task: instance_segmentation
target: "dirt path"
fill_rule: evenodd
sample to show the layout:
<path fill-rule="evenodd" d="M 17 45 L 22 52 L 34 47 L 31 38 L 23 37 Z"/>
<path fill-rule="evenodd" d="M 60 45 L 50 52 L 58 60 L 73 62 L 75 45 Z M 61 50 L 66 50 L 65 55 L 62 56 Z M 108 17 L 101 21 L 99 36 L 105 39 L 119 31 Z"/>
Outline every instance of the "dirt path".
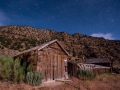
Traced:
<path fill-rule="evenodd" d="M 65 84 L 62 82 L 52 81 L 48 81 L 43 83 L 42 82 L 41 87 L 54 87 Z"/>

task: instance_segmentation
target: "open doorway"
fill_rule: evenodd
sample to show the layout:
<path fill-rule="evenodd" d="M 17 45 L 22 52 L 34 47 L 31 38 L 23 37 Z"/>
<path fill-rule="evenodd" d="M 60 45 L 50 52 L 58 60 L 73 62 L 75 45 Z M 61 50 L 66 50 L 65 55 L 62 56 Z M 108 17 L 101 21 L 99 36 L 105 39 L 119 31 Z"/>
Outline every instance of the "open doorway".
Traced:
<path fill-rule="evenodd" d="M 53 76 L 53 81 L 54 79 L 54 65 L 52 70 Z"/>

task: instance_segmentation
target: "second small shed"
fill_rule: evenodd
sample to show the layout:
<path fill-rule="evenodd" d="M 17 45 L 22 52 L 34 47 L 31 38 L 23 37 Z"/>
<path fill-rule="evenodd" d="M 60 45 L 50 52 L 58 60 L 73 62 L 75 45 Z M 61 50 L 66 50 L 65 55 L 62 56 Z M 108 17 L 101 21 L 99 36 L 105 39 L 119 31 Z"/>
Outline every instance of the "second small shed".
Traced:
<path fill-rule="evenodd" d="M 91 59 L 86 59 L 85 62 L 76 61 L 70 60 L 72 61 L 68 61 L 68 74 L 71 76 L 75 76 L 75 77 L 79 76 L 77 75 L 79 70 L 82 69 L 82 70 L 86 70 L 90 71 L 95 74 L 106 73 L 110 73 L 112 70 L 111 71 L 112 67 L 110 60 L 107 58 L 93 58 Z"/>

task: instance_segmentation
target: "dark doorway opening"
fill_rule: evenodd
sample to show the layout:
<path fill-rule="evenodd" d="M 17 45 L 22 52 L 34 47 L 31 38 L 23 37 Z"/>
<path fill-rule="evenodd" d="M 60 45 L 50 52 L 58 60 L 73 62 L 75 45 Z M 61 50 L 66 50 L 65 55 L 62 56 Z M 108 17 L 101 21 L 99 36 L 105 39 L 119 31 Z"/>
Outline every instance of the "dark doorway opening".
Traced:
<path fill-rule="evenodd" d="M 53 67 L 53 81 L 54 79 L 54 65 Z"/>

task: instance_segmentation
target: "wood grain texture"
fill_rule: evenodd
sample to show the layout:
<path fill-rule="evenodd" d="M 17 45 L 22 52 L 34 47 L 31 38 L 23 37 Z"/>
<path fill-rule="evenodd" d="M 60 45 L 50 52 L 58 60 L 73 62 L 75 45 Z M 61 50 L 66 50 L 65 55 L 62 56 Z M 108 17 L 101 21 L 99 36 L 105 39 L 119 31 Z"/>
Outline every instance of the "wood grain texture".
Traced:
<path fill-rule="evenodd" d="M 17 56 L 18 57 L 22 58 L 21 59 L 21 60 L 26 61 L 32 66 L 34 71 L 41 71 L 42 73 L 43 79 L 42 81 L 54 80 L 59 79 L 63 79 L 65 76 L 65 68 L 66 64 L 64 60 L 66 60 L 68 56 L 66 54 L 64 51 L 57 42 L 53 42 L 55 43 L 50 44 L 47 46 L 39 50 L 37 48 L 36 50 L 32 49 L 31 50 L 31 51 L 23 53 Z"/>

